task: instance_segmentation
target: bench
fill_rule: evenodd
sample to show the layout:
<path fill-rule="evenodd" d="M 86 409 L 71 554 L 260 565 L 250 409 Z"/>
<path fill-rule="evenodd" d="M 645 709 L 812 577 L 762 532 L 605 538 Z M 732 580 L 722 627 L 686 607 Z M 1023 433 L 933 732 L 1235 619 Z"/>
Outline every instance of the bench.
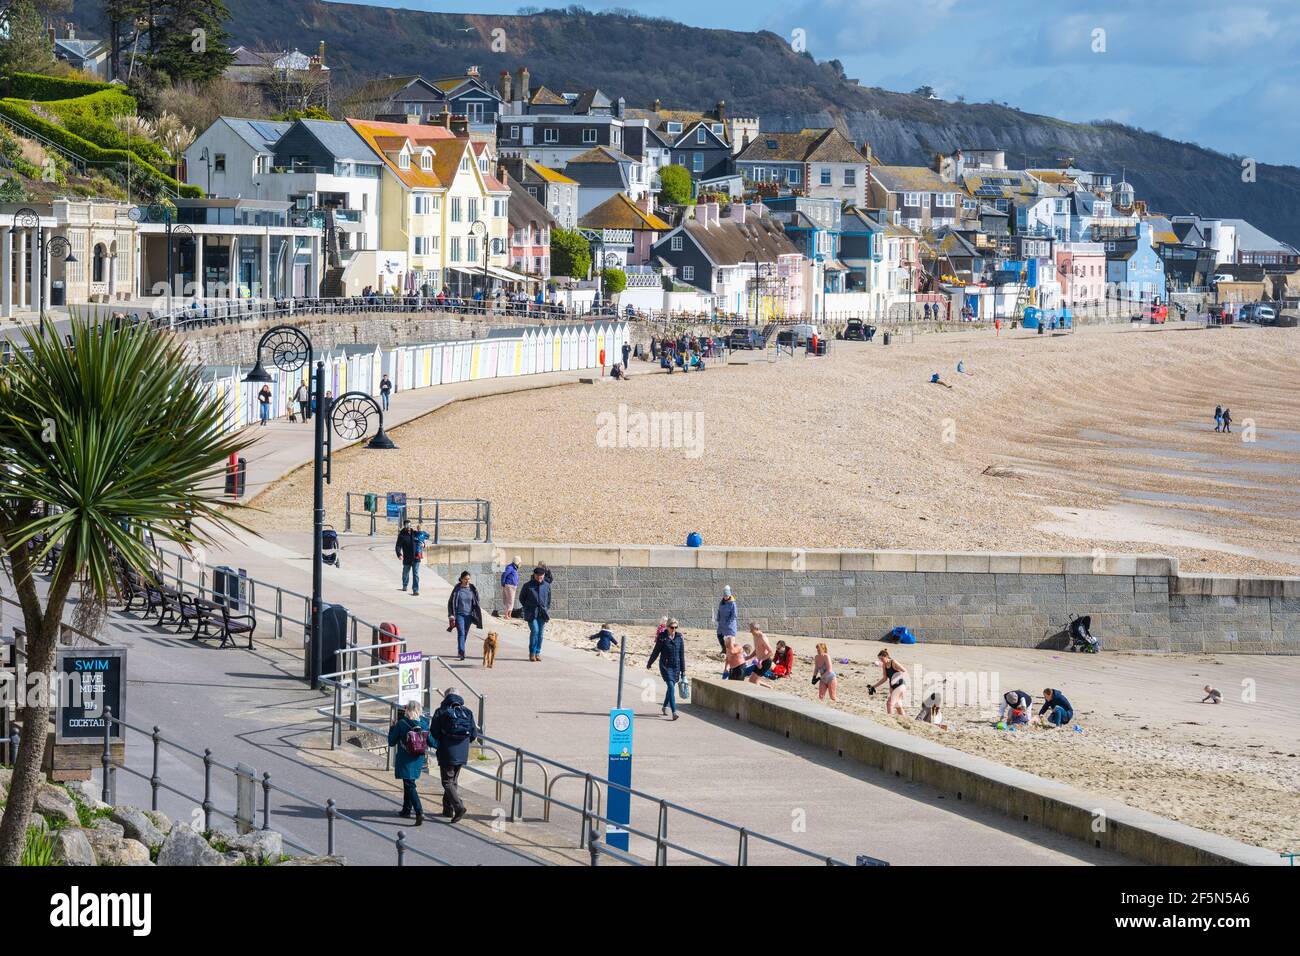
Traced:
<path fill-rule="evenodd" d="M 215 609 L 219 610 L 219 615 L 214 612 L 211 624 L 219 628 L 222 641 L 220 647 L 233 646 L 235 637 L 240 634 L 248 634 L 248 649 L 253 649 L 253 636 L 256 626 L 256 617 L 252 614 L 240 615 L 231 613 L 229 605 L 223 603 L 214 605 Z"/>

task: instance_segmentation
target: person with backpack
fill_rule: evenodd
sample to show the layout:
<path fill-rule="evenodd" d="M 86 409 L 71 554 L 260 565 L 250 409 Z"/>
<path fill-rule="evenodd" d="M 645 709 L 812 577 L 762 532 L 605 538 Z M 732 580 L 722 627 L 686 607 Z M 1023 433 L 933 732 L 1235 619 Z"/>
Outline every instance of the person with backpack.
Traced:
<path fill-rule="evenodd" d="M 465 660 L 465 645 L 469 628 L 471 624 L 481 629 L 483 625 L 479 598 L 476 588 L 471 582 L 471 574 L 464 570 L 459 577 L 458 582 L 452 589 L 448 602 L 449 631 L 454 627 L 457 633 L 457 647 L 460 662 Z"/>
<path fill-rule="evenodd" d="M 519 556 L 515 556 L 513 560 L 505 567 L 500 578 L 502 609 L 499 616 L 509 619 L 512 617 L 519 580 L 519 566 L 520 560 Z"/>
<path fill-rule="evenodd" d="M 381 397 L 383 410 L 389 410 L 390 396 L 392 389 L 392 383 L 388 375 L 384 374 L 381 380 L 379 388 Z"/>
<path fill-rule="evenodd" d="M 541 661 L 540 652 L 543 640 L 545 624 L 549 619 L 549 608 L 551 600 L 551 585 L 547 578 L 548 572 L 546 568 L 540 565 L 535 567 L 532 576 L 520 593 L 520 603 L 523 610 L 524 619 L 528 622 L 530 635 L 529 642 L 529 662 Z"/>
<path fill-rule="evenodd" d="M 416 827 L 423 825 L 423 810 L 417 787 L 418 781 L 425 769 L 430 726 L 430 719 L 422 715 L 422 705 L 418 701 L 407 704 L 404 710 L 398 712 L 388 734 L 388 745 L 392 751 L 395 777 L 403 782 L 403 806 L 398 816 L 409 819 L 414 813 Z"/>
<path fill-rule="evenodd" d="M 404 521 L 402 529 L 398 534 L 394 552 L 401 559 L 403 566 L 401 588 L 404 592 L 411 583 L 413 596 L 419 596 L 419 566 L 422 559 L 422 543 L 417 536 L 417 531 L 412 528 L 409 521 Z"/>
<path fill-rule="evenodd" d="M 471 741 L 476 737 L 478 732 L 472 712 L 466 707 L 462 697 L 449 688 L 439 708 L 435 711 L 431 726 L 431 734 L 437 741 L 436 754 L 443 793 L 443 815 L 449 817 L 452 824 L 459 822 L 465 815 L 466 809 L 459 792 L 458 780 L 461 769 L 468 761 Z"/>
<path fill-rule="evenodd" d="M 1214 416 L 1216 424 L 1215 429 L 1216 432 L 1221 432 L 1223 425 L 1223 409 L 1222 405 L 1216 405 Z"/>
<path fill-rule="evenodd" d="M 676 702 L 676 684 L 685 674 L 685 658 L 684 641 L 678 630 L 678 621 L 673 618 L 668 621 L 667 629 L 657 640 L 646 665 L 649 670 L 658 659 L 661 677 L 666 685 L 665 697 L 661 707 L 661 714 L 666 716 L 671 708 L 671 719 L 675 721 L 678 717 Z"/>

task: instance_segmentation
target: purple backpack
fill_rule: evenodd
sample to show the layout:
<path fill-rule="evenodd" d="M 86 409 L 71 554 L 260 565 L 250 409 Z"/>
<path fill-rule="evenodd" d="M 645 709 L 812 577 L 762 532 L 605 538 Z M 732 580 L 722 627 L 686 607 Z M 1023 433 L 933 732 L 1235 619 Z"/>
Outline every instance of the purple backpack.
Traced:
<path fill-rule="evenodd" d="M 428 732 L 417 725 L 408 731 L 404 739 L 404 747 L 409 756 L 420 757 L 426 755 L 428 743 Z"/>

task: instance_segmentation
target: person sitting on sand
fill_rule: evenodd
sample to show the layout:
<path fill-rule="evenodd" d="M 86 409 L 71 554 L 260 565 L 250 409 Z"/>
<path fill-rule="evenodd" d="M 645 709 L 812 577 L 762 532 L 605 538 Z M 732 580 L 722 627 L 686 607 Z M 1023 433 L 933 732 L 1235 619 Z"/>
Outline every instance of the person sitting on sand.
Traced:
<path fill-rule="evenodd" d="M 1049 724 L 1058 728 L 1066 725 L 1072 720 L 1074 713 L 1072 706 L 1064 694 L 1059 690 L 1048 688 L 1044 690 L 1044 703 L 1039 712 L 1040 721 L 1045 724 Z"/>
<path fill-rule="evenodd" d="M 749 627 L 753 641 L 753 655 L 758 665 L 749 678 L 751 683 L 759 683 L 760 676 L 766 676 L 771 666 L 773 650 L 769 641 L 756 623 L 751 623 Z"/>
<path fill-rule="evenodd" d="M 793 648 L 780 639 L 777 643 L 770 669 L 765 676 L 774 679 L 778 679 L 791 676 L 793 671 L 794 657 Z"/>
<path fill-rule="evenodd" d="M 874 694 L 876 689 L 887 682 L 890 689 L 886 704 L 886 713 L 903 716 L 903 702 L 907 695 L 906 676 L 906 668 L 892 658 L 888 650 L 881 650 L 878 655 L 878 662 L 885 674 L 879 681 L 868 687 L 869 694 Z"/>
<path fill-rule="evenodd" d="M 833 670 L 827 644 L 819 642 L 816 646 L 816 653 L 814 661 L 814 672 L 811 683 L 818 685 L 818 699 L 822 700 L 828 693 L 832 702 L 837 702 L 837 677 Z"/>
<path fill-rule="evenodd" d="M 930 381 L 931 384 L 936 384 L 951 389 L 951 385 L 942 381 L 938 372 L 932 374 Z"/>
<path fill-rule="evenodd" d="M 958 374 L 973 374 L 966 370 L 964 364 L 964 360 L 960 360 L 957 364 L 957 370 Z"/>
<path fill-rule="evenodd" d="M 743 648 L 744 662 L 743 671 L 748 682 L 767 687 L 771 685 L 762 679 L 765 666 L 760 662 L 751 645 L 745 644 Z"/>
<path fill-rule="evenodd" d="M 947 730 L 947 725 L 944 721 L 941 711 L 941 696 L 938 690 L 932 692 L 923 700 L 921 710 L 917 716 L 917 720 L 938 726 L 942 729 Z"/>
<path fill-rule="evenodd" d="M 737 643 L 734 636 L 727 636 L 725 639 L 724 650 L 726 673 L 724 678 L 734 680 L 744 680 L 746 675 L 744 664 L 744 648 Z"/>
<path fill-rule="evenodd" d="M 999 707 L 998 722 L 1004 721 L 1008 724 L 1024 724 L 1029 722 L 1029 710 L 1032 703 L 1032 696 L 1023 690 L 1013 690 L 1003 694 L 1003 701 Z"/>
<path fill-rule="evenodd" d="M 612 646 L 614 647 L 618 646 L 618 642 L 612 632 L 611 626 L 608 622 L 602 625 L 602 629 L 595 634 L 589 636 L 589 639 L 597 641 L 596 651 L 602 654 L 609 652 Z"/>
<path fill-rule="evenodd" d="M 1223 694 L 1218 690 L 1209 685 L 1205 685 L 1204 690 L 1206 697 L 1202 699 L 1202 703 L 1209 702 L 1216 704 L 1221 703 Z"/>

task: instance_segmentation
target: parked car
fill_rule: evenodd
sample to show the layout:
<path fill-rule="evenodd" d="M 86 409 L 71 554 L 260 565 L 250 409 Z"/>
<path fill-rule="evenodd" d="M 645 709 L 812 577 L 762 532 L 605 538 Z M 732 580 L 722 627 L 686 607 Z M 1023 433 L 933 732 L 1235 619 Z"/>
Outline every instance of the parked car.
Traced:
<path fill-rule="evenodd" d="M 792 326 L 790 330 L 794 344 L 802 346 L 806 344 L 813 336 L 820 336 L 820 333 L 815 325 L 805 323 Z"/>
<path fill-rule="evenodd" d="M 861 319 L 849 319 L 839 337 L 845 340 L 851 340 L 870 341 L 876 330 L 874 326 L 867 325 Z"/>
<path fill-rule="evenodd" d="M 1248 321 L 1263 325 L 1269 325 L 1276 322 L 1278 313 L 1276 309 L 1272 306 L 1256 302 L 1258 303 L 1249 303 L 1242 306 L 1239 315 L 1240 321 Z"/>
<path fill-rule="evenodd" d="M 728 338 L 728 344 L 731 349 L 761 349 L 763 344 L 761 333 L 757 328 L 749 327 L 737 327 L 732 330 Z"/>

